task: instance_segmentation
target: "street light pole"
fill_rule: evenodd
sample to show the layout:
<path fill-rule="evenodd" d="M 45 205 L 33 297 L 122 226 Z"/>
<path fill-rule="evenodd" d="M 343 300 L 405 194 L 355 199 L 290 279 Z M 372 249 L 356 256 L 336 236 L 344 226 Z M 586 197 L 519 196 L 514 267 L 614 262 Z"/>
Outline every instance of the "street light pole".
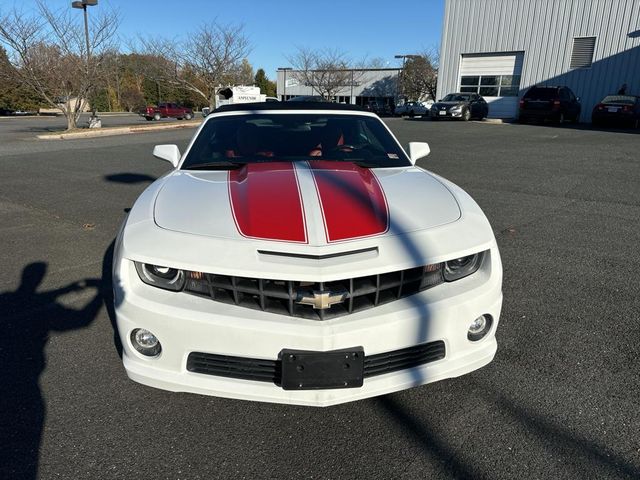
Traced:
<path fill-rule="evenodd" d="M 353 96 L 354 78 L 354 70 L 352 67 L 351 72 L 351 88 L 350 95 L 349 104 L 352 104 L 353 100 Z"/>
<path fill-rule="evenodd" d="M 87 69 L 88 71 L 90 56 L 91 55 L 90 48 L 89 36 L 88 27 L 88 21 L 87 6 L 83 2 L 84 29 L 85 29 L 86 52 L 87 58 Z"/>
<path fill-rule="evenodd" d="M 83 9 L 84 24 L 86 48 L 86 62 L 85 67 L 86 71 L 87 81 L 89 81 L 90 67 L 90 55 L 91 57 L 88 24 L 88 19 L 87 6 L 96 6 L 99 0 L 78 0 L 72 2 L 72 8 Z M 91 118 L 97 118 L 95 110 L 94 108 L 93 117 Z"/>
<path fill-rule="evenodd" d="M 87 6 L 96 6 L 99 0 L 79 0 L 72 2 L 72 8 L 83 9 L 84 25 L 85 34 L 86 50 L 86 67 L 88 72 L 89 68 L 90 50 L 90 46 L 88 26 L 88 19 Z"/>

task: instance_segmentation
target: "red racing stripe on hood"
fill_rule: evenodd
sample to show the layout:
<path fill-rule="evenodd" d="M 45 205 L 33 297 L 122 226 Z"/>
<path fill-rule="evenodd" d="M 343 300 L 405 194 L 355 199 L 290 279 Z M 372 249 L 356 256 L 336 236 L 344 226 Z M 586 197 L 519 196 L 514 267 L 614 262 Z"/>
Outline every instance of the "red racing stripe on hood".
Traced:
<path fill-rule="evenodd" d="M 248 164 L 239 169 L 229 171 L 228 183 L 232 213 L 239 232 L 245 237 L 270 240 L 307 243 L 307 235 L 302 198 L 294 165 L 289 162 L 268 162 Z"/>
<path fill-rule="evenodd" d="M 315 182 L 324 220 L 327 241 L 332 242 L 365 237 L 382 234 L 388 230 L 389 222 L 389 216 L 387 202 L 382 187 L 372 170 L 360 167 L 350 162 L 319 161 L 309 161 Z"/>

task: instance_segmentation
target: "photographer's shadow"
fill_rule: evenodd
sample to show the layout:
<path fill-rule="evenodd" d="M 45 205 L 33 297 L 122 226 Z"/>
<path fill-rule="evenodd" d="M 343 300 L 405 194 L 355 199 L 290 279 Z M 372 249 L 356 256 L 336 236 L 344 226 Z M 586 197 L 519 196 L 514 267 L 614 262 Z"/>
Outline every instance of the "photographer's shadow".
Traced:
<path fill-rule="evenodd" d="M 101 307 L 100 281 L 95 279 L 75 282 L 63 288 L 47 291 L 37 291 L 47 272 L 47 263 L 37 262 L 28 265 L 24 268 L 20 285 L 16 291 L 0 292 L 0 478 L 36 479 L 37 473 L 39 447 L 46 410 L 39 386 L 39 378 L 45 367 L 46 362 L 44 352 L 50 332 L 61 332 L 86 327 L 95 319 Z M 83 308 L 75 309 L 62 305 L 58 299 L 66 294 L 91 289 L 95 292 Z"/>

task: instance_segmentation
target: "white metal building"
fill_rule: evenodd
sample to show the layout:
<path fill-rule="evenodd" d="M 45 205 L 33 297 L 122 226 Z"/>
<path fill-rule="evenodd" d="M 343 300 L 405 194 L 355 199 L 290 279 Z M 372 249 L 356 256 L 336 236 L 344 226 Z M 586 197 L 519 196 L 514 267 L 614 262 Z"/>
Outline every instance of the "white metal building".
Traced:
<path fill-rule="evenodd" d="M 592 107 L 607 94 L 616 93 L 623 84 L 627 84 L 627 93 L 640 95 L 640 0 L 446 0 L 445 14 L 441 45 L 438 98 L 455 91 L 480 93 L 490 104 L 489 117 L 512 118 L 517 116 L 519 99 L 531 85 L 567 85 L 581 99 L 582 107 L 581 121 L 589 121 Z"/>
<path fill-rule="evenodd" d="M 335 101 L 350 104 L 365 105 L 370 101 L 376 100 L 389 104 L 394 104 L 398 94 L 398 76 L 401 69 L 393 68 L 381 68 L 377 69 L 354 69 L 348 71 L 353 72 L 352 80 L 345 82 L 336 95 Z M 295 70 L 288 70 L 278 69 L 277 74 L 277 95 L 280 100 L 285 100 L 297 96 L 305 96 L 318 95 L 317 91 L 310 85 L 302 84 Z"/>

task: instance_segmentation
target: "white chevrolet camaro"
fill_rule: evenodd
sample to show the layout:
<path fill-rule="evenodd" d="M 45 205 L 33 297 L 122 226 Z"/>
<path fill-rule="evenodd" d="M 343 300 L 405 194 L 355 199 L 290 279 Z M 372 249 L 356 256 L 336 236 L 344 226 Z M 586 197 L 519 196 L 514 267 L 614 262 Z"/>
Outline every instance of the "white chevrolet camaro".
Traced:
<path fill-rule="evenodd" d="M 114 254 L 114 297 L 118 330 L 123 346 L 123 363 L 130 379 L 157 388 L 242 399 L 316 406 L 326 406 L 376 396 L 464 374 L 490 363 L 497 350 L 495 335 L 502 303 L 502 265 L 493 232 L 483 212 L 467 193 L 449 181 L 414 165 L 430 152 L 427 143 L 410 142 L 407 154 L 378 116 L 344 104 L 276 102 L 221 107 L 205 119 L 182 156 L 175 145 L 157 145 L 154 156 L 170 161 L 175 168 L 148 187 L 136 201 L 117 236 Z"/>

